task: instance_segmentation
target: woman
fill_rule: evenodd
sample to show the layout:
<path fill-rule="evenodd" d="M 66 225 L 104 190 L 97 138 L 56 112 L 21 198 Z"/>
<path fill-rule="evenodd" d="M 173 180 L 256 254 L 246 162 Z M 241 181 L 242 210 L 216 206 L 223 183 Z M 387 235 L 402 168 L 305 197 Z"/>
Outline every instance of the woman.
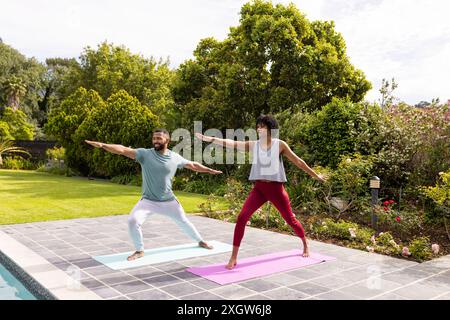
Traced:
<path fill-rule="evenodd" d="M 274 205 L 281 214 L 284 219 L 293 229 L 303 242 L 303 257 L 309 257 L 309 251 L 307 242 L 302 225 L 296 218 L 291 207 L 289 197 L 284 187 L 286 179 L 282 157 L 282 154 L 287 158 L 295 165 L 317 180 L 321 181 L 325 181 L 325 177 L 317 174 L 300 158 L 291 150 L 287 143 L 274 137 L 278 131 L 278 123 L 271 115 L 260 115 L 256 121 L 256 126 L 259 140 L 255 141 L 236 141 L 229 139 L 223 139 L 207 136 L 197 133 L 196 136 L 200 139 L 204 141 L 240 150 L 249 151 L 253 153 L 251 170 L 249 180 L 254 182 L 253 188 L 245 201 L 237 220 L 234 232 L 232 256 L 225 268 L 232 270 L 236 265 L 238 252 L 240 244 L 243 237 L 246 225 L 253 213 L 265 203 L 269 201 Z"/>

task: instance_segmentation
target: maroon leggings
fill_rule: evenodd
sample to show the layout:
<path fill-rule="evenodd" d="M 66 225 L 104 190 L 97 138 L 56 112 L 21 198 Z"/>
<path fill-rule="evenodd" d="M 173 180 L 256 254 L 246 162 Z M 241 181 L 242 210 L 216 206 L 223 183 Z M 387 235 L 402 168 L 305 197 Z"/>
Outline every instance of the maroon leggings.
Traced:
<path fill-rule="evenodd" d="M 292 211 L 288 194 L 284 188 L 283 183 L 271 181 L 270 182 L 260 181 L 256 181 L 243 206 L 237 220 L 235 227 L 233 243 L 234 246 L 239 247 L 244 234 L 246 224 L 255 211 L 268 201 L 272 203 L 281 214 L 283 218 L 293 229 L 300 238 L 304 238 L 304 230 L 300 222 L 296 218 Z"/>

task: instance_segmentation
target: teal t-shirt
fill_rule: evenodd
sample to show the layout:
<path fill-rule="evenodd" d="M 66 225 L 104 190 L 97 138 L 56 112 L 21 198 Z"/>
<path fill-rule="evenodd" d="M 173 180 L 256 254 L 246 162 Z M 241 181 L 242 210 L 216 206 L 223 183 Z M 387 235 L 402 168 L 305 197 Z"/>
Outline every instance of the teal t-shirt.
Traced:
<path fill-rule="evenodd" d="M 149 149 L 139 148 L 136 151 L 136 161 L 141 164 L 142 172 L 142 196 L 148 200 L 157 201 L 169 201 L 175 199 L 172 189 L 172 179 L 176 172 L 177 168 L 183 168 L 189 161 L 177 153 L 169 150 L 163 155 L 161 154 L 153 148 Z"/>

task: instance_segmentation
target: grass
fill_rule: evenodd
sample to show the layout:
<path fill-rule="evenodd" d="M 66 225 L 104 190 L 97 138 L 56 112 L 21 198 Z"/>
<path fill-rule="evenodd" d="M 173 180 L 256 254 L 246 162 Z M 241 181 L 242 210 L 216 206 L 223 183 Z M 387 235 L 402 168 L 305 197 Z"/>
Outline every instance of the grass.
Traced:
<path fill-rule="evenodd" d="M 90 180 L 80 177 L 67 177 L 32 171 L 12 170 L 0 170 L 0 225 L 44 221 L 128 214 L 140 198 L 141 187 L 115 184 L 108 181 L 98 180 Z M 200 212 L 198 205 L 208 199 L 206 195 L 175 191 L 176 196 L 183 206 L 186 212 Z M 214 209 L 219 210 L 227 209 L 228 205 L 225 199 L 219 199 Z"/>

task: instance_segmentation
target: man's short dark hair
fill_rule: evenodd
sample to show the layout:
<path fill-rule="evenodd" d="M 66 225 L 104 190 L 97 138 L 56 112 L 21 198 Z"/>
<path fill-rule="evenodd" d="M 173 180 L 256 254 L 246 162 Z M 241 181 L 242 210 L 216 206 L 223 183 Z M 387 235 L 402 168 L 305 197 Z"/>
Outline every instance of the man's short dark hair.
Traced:
<path fill-rule="evenodd" d="M 170 135 L 167 129 L 163 128 L 157 128 L 153 130 L 153 134 L 156 133 L 162 133 L 167 136 L 167 137 L 170 141 Z"/>
<path fill-rule="evenodd" d="M 274 117 L 270 115 L 260 115 L 256 120 L 256 126 L 259 126 L 257 125 L 262 124 L 266 126 L 268 130 L 277 129 L 278 129 L 278 123 Z"/>

